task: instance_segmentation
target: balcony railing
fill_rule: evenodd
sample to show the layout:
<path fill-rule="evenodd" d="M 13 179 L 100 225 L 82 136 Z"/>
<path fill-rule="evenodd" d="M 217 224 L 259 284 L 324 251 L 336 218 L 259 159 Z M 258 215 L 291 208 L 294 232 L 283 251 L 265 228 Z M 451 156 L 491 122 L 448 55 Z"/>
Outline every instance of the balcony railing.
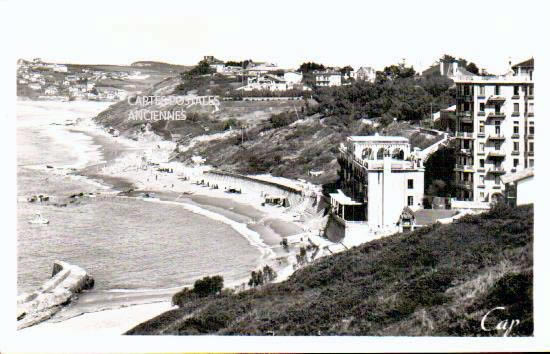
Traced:
<path fill-rule="evenodd" d="M 492 96 L 490 96 L 487 100 L 487 102 L 503 102 L 507 99 L 504 96 L 496 95 Z"/>
<path fill-rule="evenodd" d="M 488 138 L 490 140 L 504 140 L 506 139 L 504 135 L 500 134 L 490 134 Z"/>
<path fill-rule="evenodd" d="M 506 114 L 502 112 L 491 112 L 486 116 L 489 118 L 505 118 L 506 116 Z"/>
<path fill-rule="evenodd" d="M 471 132 L 456 132 L 456 137 L 461 138 L 466 138 L 473 139 L 473 133 Z"/>
<path fill-rule="evenodd" d="M 488 154 L 489 157 L 498 158 L 504 158 L 506 155 L 504 151 L 496 150 L 492 150 L 494 151 L 490 151 Z"/>
<path fill-rule="evenodd" d="M 474 169 L 472 165 L 465 164 L 467 165 L 461 164 L 455 164 L 455 170 L 457 170 L 469 172 L 474 172 Z"/>
<path fill-rule="evenodd" d="M 498 174 L 502 174 L 506 173 L 505 169 L 503 167 L 495 166 L 493 167 L 489 167 L 488 171 L 489 173 Z"/>
<path fill-rule="evenodd" d="M 459 150 L 459 152 L 460 154 L 465 155 L 471 156 L 473 153 L 473 149 L 463 149 L 465 148 Z"/>
<path fill-rule="evenodd" d="M 457 184 L 458 187 L 462 189 L 471 190 L 473 187 L 473 182 L 469 181 L 458 181 Z"/>

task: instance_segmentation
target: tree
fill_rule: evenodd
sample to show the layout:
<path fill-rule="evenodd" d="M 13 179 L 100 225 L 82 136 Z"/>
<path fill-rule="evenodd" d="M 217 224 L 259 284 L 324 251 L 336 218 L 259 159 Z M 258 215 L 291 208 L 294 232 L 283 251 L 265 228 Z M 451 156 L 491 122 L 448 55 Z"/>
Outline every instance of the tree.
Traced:
<path fill-rule="evenodd" d="M 223 277 L 219 276 L 215 276 L 211 277 L 208 276 L 196 281 L 195 280 L 193 291 L 200 297 L 204 297 L 212 294 L 216 294 L 220 292 L 223 288 L 223 284 L 224 282 Z"/>
<path fill-rule="evenodd" d="M 479 75 L 479 69 L 476 65 L 475 63 L 471 62 L 466 66 L 466 70 L 476 75 Z"/>
<path fill-rule="evenodd" d="M 346 66 L 340 69 L 340 73 L 343 75 L 349 75 L 353 70 L 353 69 L 350 65 Z"/>
<path fill-rule="evenodd" d="M 196 66 L 189 71 L 185 73 L 187 77 L 188 76 L 198 76 L 202 75 L 211 74 L 215 72 L 215 69 L 211 68 L 209 63 L 205 60 L 201 60 Z"/>
<path fill-rule="evenodd" d="M 376 79 L 383 82 L 387 80 L 395 80 L 399 78 L 408 78 L 413 77 L 416 73 L 413 67 L 408 67 L 401 63 L 397 65 L 386 66 L 383 71 L 378 71 L 376 75 Z"/>
<path fill-rule="evenodd" d="M 307 73 L 318 70 L 325 70 L 325 66 L 322 64 L 320 64 L 312 62 L 306 62 L 302 64 L 301 64 L 298 70 L 298 71 L 303 73 Z"/>

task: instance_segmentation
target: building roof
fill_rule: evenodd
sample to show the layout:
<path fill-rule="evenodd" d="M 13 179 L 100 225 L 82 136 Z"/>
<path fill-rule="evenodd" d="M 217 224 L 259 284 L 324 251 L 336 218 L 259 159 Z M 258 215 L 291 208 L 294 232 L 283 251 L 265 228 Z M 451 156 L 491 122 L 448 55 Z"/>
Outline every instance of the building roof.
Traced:
<path fill-rule="evenodd" d="M 534 67 L 534 58 L 531 58 L 529 59 L 519 63 L 512 66 L 512 68 L 523 67 Z"/>
<path fill-rule="evenodd" d="M 513 173 L 506 174 L 501 177 L 501 180 L 506 184 L 519 181 L 534 176 L 534 169 L 532 168 L 527 168 L 520 171 Z"/>
<path fill-rule="evenodd" d="M 449 218 L 459 213 L 455 210 L 443 209 L 420 209 L 414 213 L 415 218 L 416 222 L 416 225 L 420 226 L 432 224 L 436 222 L 440 219 Z"/>
<path fill-rule="evenodd" d="M 338 204 L 343 205 L 360 205 L 362 204 L 353 200 L 349 197 L 344 194 L 339 188 L 336 193 L 329 193 L 330 197 L 334 199 Z"/>
<path fill-rule="evenodd" d="M 372 135 L 368 136 L 350 136 L 347 138 L 349 141 L 356 142 L 403 142 L 408 143 L 409 141 L 406 137 L 396 136 L 385 136 L 375 135 Z"/>

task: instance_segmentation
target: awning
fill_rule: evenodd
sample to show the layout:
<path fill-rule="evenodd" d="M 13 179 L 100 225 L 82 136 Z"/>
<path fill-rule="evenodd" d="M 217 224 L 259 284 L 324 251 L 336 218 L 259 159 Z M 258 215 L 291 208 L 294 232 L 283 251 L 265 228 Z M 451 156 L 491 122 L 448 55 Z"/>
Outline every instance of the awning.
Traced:
<path fill-rule="evenodd" d="M 349 197 L 344 194 L 341 190 L 337 190 L 337 193 L 331 193 L 329 194 L 331 198 L 331 199 L 335 200 L 338 204 L 342 205 L 357 206 L 362 205 L 362 203 L 357 202 L 353 200 Z"/>

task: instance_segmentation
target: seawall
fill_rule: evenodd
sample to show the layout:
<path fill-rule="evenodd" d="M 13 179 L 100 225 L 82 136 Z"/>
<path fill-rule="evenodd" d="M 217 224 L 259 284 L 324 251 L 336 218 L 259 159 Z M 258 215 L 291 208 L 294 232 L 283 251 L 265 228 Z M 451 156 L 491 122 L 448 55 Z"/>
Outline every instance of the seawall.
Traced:
<path fill-rule="evenodd" d="M 93 278 L 83 269 L 77 266 L 61 261 L 55 261 L 53 266 L 52 277 L 48 280 L 37 290 L 31 293 L 26 293 L 17 297 L 17 328 L 20 329 L 31 326 L 48 319 L 73 300 L 77 294 L 83 290 L 92 288 L 94 284 Z"/>

